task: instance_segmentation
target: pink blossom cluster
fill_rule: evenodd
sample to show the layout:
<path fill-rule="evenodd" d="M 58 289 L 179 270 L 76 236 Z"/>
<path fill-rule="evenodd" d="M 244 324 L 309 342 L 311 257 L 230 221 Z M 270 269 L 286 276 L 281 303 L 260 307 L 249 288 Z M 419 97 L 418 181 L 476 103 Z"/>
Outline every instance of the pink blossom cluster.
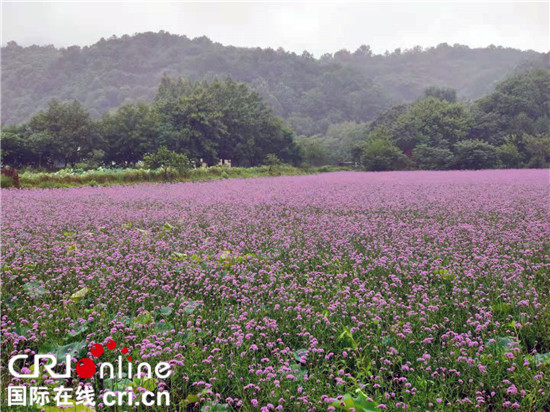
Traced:
<path fill-rule="evenodd" d="M 550 353 L 550 274 L 549 170 L 505 170 L 497 171 L 399 172 L 375 173 L 345 172 L 307 176 L 229 180 L 201 183 L 149 184 L 115 187 L 2 191 L 2 377 L 7 378 L 7 359 L 17 353 L 39 353 L 44 344 L 62 346 L 80 339 L 88 345 L 112 339 L 125 343 L 136 361 L 169 361 L 175 376 L 154 384 L 172 394 L 173 403 L 182 402 L 190 395 L 198 395 L 198 405 L 223 405 L 234 410 L 337 410 L 345 394 L 362 393 L 380 409 L 463 410 L 545 410 L 550 401 L 550 365 L 545 354 Z M 85 287 L 89 290 L 81 300 L 70 297 Z"/>

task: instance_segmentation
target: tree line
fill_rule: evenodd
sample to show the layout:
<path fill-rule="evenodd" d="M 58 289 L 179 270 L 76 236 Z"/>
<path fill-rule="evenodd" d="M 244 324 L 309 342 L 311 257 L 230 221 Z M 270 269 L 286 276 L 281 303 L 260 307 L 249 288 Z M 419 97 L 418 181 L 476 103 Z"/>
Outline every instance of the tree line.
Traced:
<path fill-rule="evenodd" d="M 253 166 L 262 164 L 270 153 L 286 163 L 299 163 L 301 154 L 294 141 L 294 132 L 278 117 L 274 115 L 258 94 L 243 83 L 236 82 L 230 79 L 194 82 L 184 78 L 174 79 L 164 77 L 152 103 L 125 104 L 97 120 L 92 119 L 89 112 L 77 101 L 70 103 L 51 101 L 47 109 L 36 114 L 26 123 L 2 129 L 2 163 L 18 167 L 25 165 L 49 169 L 57 167 L 77 166 L 92 167 L 102 165 L 127 167 L 134 165 L 148 154 L 154 153 L 161 148 L 184 155 L 197 163 L 201 160 L 211 165 L 215 164 L 221 159 L 231 159 L 234 166 Z"/>
<path fill-rule="evenodd" d="M 543 64 L 545 54 L 500 47 L 474 48 L 443 43 L 431 48 L 396 49 L 384 54 L 375 54 L 367 44 L 355 50 L 344 49 L 315 58 L 306 51 L 300 54 L 278 49 L 247 48 L 224 46 L 205 37 L 191 38 L 160 32 L 102 39 L 92 46 L 59 48 L 48 46 L 22 47 L 11 41 L 2 49 L 2 123 L 10 125 L 28 121 L 37 111 L 47 109 L 50 100 L 67 101 L 77 100 L 88 110 L 92 118 L 96 119 L 128 102 L 152 102 L 164 74 L 172 78 L 185 77 L 194 81 L 228 76 L 239 82 L 244 82 L 257 91 L 275 113 L 285 119 L 299 135 L 325 134 L 331 126 L 345 122 L 361 123 L 371 121 L 393 105 L 413 102 L 429 85 L 444 85 L 456 89 L 460 99 L 475 99 L 492 92 L 496 82 L 510 74 L 518 65 Z"/>
<path fill-rule="evenodd" d="M 537 167 L 547 167 L 550 161 L 550 71 L 534 68 L 516 74 L 498 84 L 494 92 L 471 103 L 457 101 L 456 91 L 448 88 L 432 87 L 426 89 L 422 97 L 413 103 L 395 106 L 370 123 L 358 123 L 348 122 L 330 127 L 325 135 L 299 138 L 305 161 L 313 165 L 344 163 L 349 164 L 360 163 L 368 170 L 429 169 L 463 169 Z"/>
<path fill-rule="evenodd" d="M 498 84 L 494 92 L 471 103 L 458 100 L 455 89 L 431 86 L 413 103 L 394 106 L 370 122 L 344 122 L 330 126 L 325 134 L 298 137 L 283 119 L 275 115 L 259 95 L 245 84 L 230 79 L 192 82 L 188 79 L 164 77 L 151 104 L 125 104 L 95 121 L 77 100 L 71 103 L 51 102 L 47 110 L 39 112 L 26 123 L 4 128 L 2 132 L 2 163 L 18 167 L 31 166 L 36 168 L 116 166 L 129 167 L 142 160 L 154 167 L 182 164 L 190 160 L 198 164 L 201 160 L 212 165 L 223 159 L 230 159 L 235 166 L 254 166 L 278 161 L 312 166 L 341 165 L 377 170 L 425 169 L 429 170 L 536 167 L 547 167 L 550 161 L 550 70 L 533 68 L 516 74 Z"/>

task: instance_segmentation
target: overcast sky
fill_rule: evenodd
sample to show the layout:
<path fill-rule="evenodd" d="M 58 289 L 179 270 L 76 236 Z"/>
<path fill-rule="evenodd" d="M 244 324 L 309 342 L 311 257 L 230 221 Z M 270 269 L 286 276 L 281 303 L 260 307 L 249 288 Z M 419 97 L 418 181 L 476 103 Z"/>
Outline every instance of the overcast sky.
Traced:
<path fill-rule="evenodd" d="M 352 51 L 362 44 L 368 44 L 377 53 L 398 48 L 409 48 L 416 45 L 433 46 L 443 42 L 464 44 L 474 47 L 483 47 L 491 44 L 547 52 L 549 48 L 549 1 L 533 2 L 358 2 L 350 3 L 292 2 L 242 2 L 238 3 L 174 2 L 10 2 L 3 0 L 2 5 L 2 45 L 13 40 L 21 45 L 52 44 L 56 46 L 89 45 L 114 34 L 118 36 L 139 32 L 163 30 L 192 37 L 205 35 L 214 41 L 233 46 L 282 48 L 300 53 L 306 49 L 316 56 L 346 48 Z"/>

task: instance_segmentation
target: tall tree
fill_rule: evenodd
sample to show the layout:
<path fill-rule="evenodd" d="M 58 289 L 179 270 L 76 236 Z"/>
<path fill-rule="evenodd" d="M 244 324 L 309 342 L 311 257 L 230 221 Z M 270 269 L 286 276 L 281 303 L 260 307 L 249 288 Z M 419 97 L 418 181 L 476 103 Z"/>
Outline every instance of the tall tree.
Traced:
<path fill-rule="evenodd" d="M 457 142 L 465 138 L 469 130 L 470 122 L 468 110 L 464 105 L 443 100 L 431 96 L 420 100 L 410 107 L 408 111 L 397 118 L 395 124 L 391 127 L 394 143 L 407 154 L 410 154 L 417 144 L 425 144 L 434 147 L 449 149 Z"/>
<path fill-rule="evenodd" d="M 101 130 L 105 143 L 105 160 L 109 162 L 114 162 L 118 164 L 134 163 L 142 159 L 145 154 L 151 152 L 158 146 L 157 141 L 159 121 L 155 111 L 152 110 L 149 105 L 141 103 L 135 105 L 127 104 L 120 107 L 116 112 L 105 115 L 101 122 Z"/>
<path fill-rule="evenodd" d="M 55 100 L 51 101 L 47 110 L 39 113 L 33 117 L 29 123 L 29 127 L 32 132 L 31 135 L 42 132 L 42 136 L 53 136 L 55 138 L 52 144 L 53 159 L 62 162 L 66 166 L 69 164 L 73 165 L 78 161 L 86 157 L 97 144 L 98 134 L 88 112 L 82 106 L 79 102 L 75 101 L 72 103 L 62 103 Z"/>
<path fill-rule="evenodd" d="M 491 142 L 498 138 L 499 144 L 503 142 L 505 136 L 515 135 L 544 133 L 550 131 L 550 71 L 539 68 L 532 68 L 523 72 L 518 73 L 497 85 L 495 92 L 477 101 L 475 105 L 474 116 L 474 126 L 469 137 Z"/>
<path fill-rule="evenodd" d="M 239 83 L 228 78 L 222 81 L 217 79 L 211 82 L 190 83 L 182 79 L 176 80 L 164 79 L 155 101 L 155 106 L 167 128 L 161 139 L 169 149 L 185 153 L 192 159 L 202 158 L 210 164 L 217 162 L 219 158 L 232 160 L 233 164 L 245 166 L 262 164 L 267 154 L 274 154 L 284 161 L 295 162 L 299 159 L 299 153 L 294 141 L 294 134 L 281 119 L 274 115 L 258 94 L 243 83 Z"/>

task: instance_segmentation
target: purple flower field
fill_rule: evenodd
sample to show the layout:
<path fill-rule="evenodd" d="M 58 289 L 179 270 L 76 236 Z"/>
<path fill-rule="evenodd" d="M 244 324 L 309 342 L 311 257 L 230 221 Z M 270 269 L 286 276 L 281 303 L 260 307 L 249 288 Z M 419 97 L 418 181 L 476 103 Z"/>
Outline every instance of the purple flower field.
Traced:
<path fill-rule="evenodd" d="M 157 410 L 283 410 L 287 411 L 332 410 L 503 410 L 542 411 L 550 409 L 550 274 L 549 170 L 497 170 L 493 171 L 360 173 L 346 172 L 308 176 L 228 180 L 203 183 L 147 184 L 121 187 L 15 190 L 2 190 L 2 391 L 9 384 L 22 384 L 7 371 L 8 359 L 17 354 L 74 352 L 74 357 L 90 356 L 90 345 L 112 339 L 128 348 L 134 363 L 168 361 L 174 372 L 170 379 L 133 384 L 170 392 L 171 405 Z M 93 378 L 98 395 L 115 383 Z M 57 384 L 46 376 L 38 379 L 41 386 Z M 116 354 L 108 352 L 101 361 L 114 361 Z M 115 410 L 99 403 L 96 410 Z M 77 386 L 77 377 L 65 384 Z"/>

